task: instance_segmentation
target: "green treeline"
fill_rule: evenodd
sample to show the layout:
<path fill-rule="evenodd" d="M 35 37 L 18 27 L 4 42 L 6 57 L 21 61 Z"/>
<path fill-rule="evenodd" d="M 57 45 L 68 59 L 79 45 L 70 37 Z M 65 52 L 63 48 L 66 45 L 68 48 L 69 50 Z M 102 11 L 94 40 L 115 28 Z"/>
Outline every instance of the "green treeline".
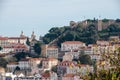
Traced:
<path fill-rule="evenodd" d="M 88 19 L 87 21 L 91 24 L 89 24 L 86 26 L 81 25 L 79 24 L 77 25 L 73 28 L 72 28 L 69 26 L 59 27 L 55 27 L 51 28 L 47 34 L 45 34 L 44 38 L 43 36 L 43 41 L 46 45 L 47 44 L 59 37 L 59 38 L 56 43 L 59 47 L 61 43 L 65 41 L 81 41 L 86 43 L 87 44 L 92 44 L 96 43 L 96 40 L 108 40 L 110 36 L 119 36 L 120 34 L 120 19 L 117 19 L 113 22 L 115 23 L 109 24 L 109 19 L 103 19 L 102 22 L 104 23 L 108 23 L 108 25 L 104 26 L 107 28 L 100 30 L 102 31 L 98 31 L 97 28 L 97 24 L 96 26 L 97 20 L 92 20 Z"/>

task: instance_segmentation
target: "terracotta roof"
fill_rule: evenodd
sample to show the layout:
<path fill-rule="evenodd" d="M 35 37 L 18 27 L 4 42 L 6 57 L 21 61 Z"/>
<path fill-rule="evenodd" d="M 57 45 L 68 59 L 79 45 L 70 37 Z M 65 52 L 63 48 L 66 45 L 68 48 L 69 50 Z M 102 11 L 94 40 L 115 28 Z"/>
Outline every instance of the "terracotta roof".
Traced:
<path fill-rule="evenodd" d="M 26 39 L 26 37 L 10 37 L 7 39 Z"/>
<path fill-rule="evenodd" d="M 8 65 L 10 65 L 19 64 L 16 62 L 12 62 L 8 63 Z"/>
<path fill-rule="evenodd" d="M 39 61 L 43 59 L 41 58 L 30 58 L 30 60 L 37 61 L 38 60 Z"/>
<path fill-rule="evenodd" d="M 90 65 L 84 64 L 76 64 L 75 66 L 85 67 Z"/>
<path fill-rule="evenodd" d="M 22 48 L 26 49 L 27 47 L 25 45 L 21 44 L 15 44 L 11 45 L 2 47 L 5 48 Z"/>
<path fill-rule="evenodd" d="M 72 74 L 65 74 L 64 77 L 74 77 L 76 75 Z"/>
<path fill-rule="evenodd" d="M 43 59 L 43 61 L 57 61 L 57 59 L 53 58 L 47 58 Z"/>
<path fill-rule="evenodd" d="M 65 42 L 61 43 L 63 44 L 83 44 L 83 42 L 77 41 L 67 41 Z"/>
<path fill-rule="evenodd" d="M 0 40 L 8 40 L 8 38 L 6 37 L 0 37 Z"/>
<path fill-rule="evenodd" d="M 29 61 L 29 59 L 24 59 L 26 58 L 19 60 L 21 61 Z"/>
<path fill-rule="evenodd" d="M 61 62 L 57 65 L 66 66 L 70 66 L 73 65 L 71 66 L 75 65 L 74 62 L 70 61 L 65 61 Z"/>
<path fill-rule="evenodd" d="M 47 73 L 43 73 L 42 76 L 44 78 L 49 78 L 50 77 L 50 73 L 49 72 Z"/>

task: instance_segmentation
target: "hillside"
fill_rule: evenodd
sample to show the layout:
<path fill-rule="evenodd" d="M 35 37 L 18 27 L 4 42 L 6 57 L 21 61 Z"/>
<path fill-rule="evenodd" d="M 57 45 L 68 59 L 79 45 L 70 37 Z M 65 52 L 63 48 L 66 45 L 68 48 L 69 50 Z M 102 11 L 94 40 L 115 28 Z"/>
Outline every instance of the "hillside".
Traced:
<path fill-rule="evenodd" d="M 69 26 L 59 27 L 54 27 L 49 30 L 49 33 L 45 34 L 45 36 L 43 38 L 43 42 L 46 44 L 52 45 L 56 45 L 60 46 L 61 43 L 65 41 L 81 41 L 86 43 L 87 44 L 92 44 L 96 43 L 96 40 L 108 40 L 110 36 L 120 36 L 120 19 L 113 20 L 111 19 L 107 19 L 99 20 L 95 19 L 91 20 L 89 19 L 81 22 L 77 22 L 71 21 Z"/>

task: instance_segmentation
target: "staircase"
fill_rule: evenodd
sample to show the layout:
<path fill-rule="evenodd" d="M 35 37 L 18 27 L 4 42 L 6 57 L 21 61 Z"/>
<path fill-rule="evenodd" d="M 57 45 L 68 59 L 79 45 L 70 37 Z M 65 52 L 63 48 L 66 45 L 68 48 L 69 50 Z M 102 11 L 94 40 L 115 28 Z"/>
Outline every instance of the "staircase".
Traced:
<path fill-rule="evenodd" d="M 63 36 L 65 36 L 68 32 L 68 30 L 64 32 L 59 36 L 48 44 L 48 46 L 53 46 L 51 45 L 56 46 L 57 45 L 57 41 Z"/>

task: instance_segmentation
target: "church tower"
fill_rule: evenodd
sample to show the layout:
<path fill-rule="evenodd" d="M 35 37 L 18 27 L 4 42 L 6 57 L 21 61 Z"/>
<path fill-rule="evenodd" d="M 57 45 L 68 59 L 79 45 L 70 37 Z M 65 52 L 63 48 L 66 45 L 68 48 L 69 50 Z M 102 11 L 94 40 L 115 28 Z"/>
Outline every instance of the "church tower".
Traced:
<path fill-rule="evenodd" d="M 34 33 L 34 30 L 31 35 L 31 40 L 35 40 L 36 36 Z"/>
<path fill-rule="evenodd" d="M 22 30 L 20 36 L 21 37 L 23 37 L 23 33 L 24 34 Z"/>
<path fill-rule="evenodd" d="M 25 38 L 26 36 L 24 34 L 22 30 L 20 36 L 21 38 Z"/>

